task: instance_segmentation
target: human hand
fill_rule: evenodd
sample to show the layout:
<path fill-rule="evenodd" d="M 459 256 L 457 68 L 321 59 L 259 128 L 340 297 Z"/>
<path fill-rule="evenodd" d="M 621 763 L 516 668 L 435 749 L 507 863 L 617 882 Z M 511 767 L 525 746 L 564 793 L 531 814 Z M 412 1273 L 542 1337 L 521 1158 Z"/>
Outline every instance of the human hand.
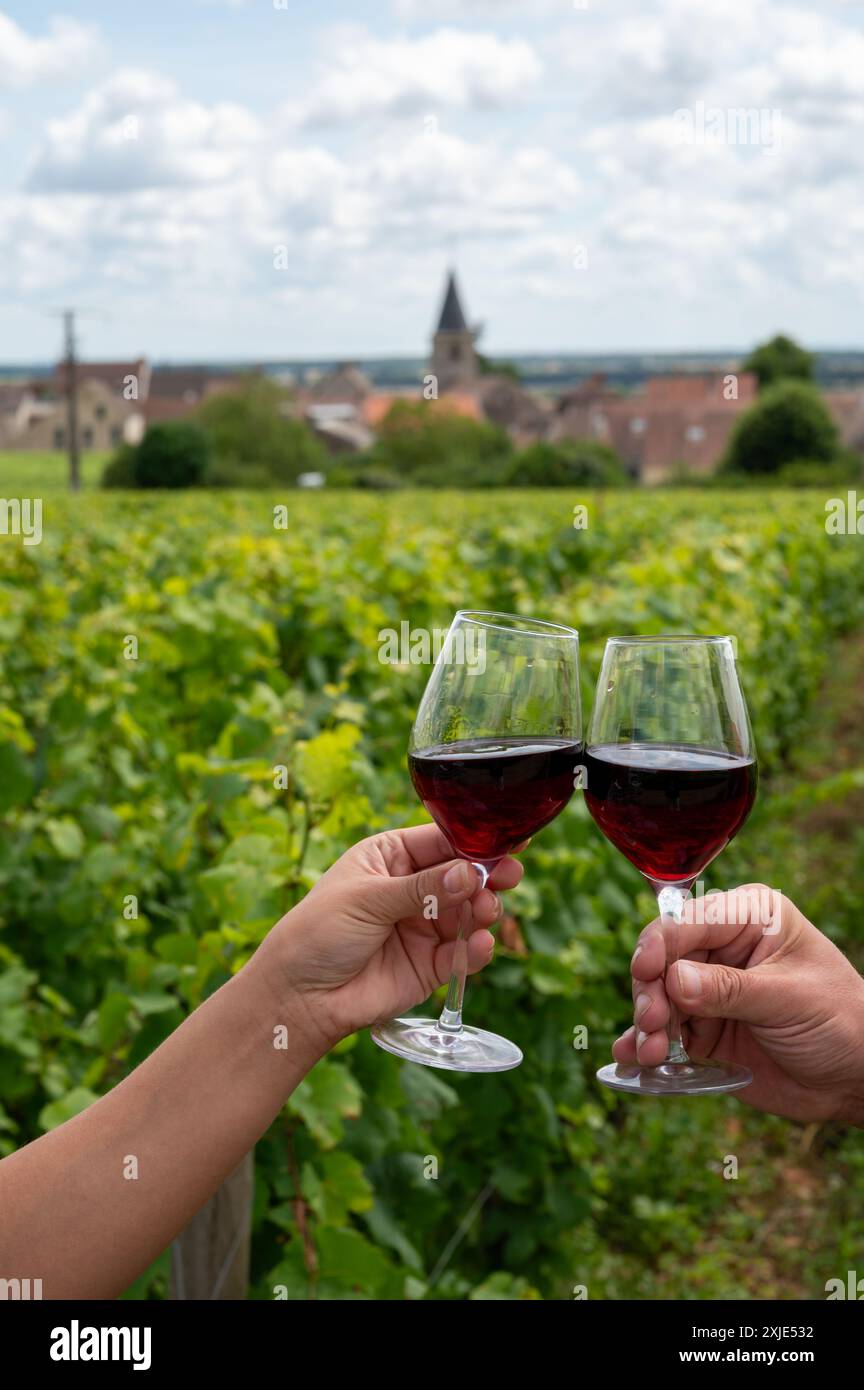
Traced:
<path fill-rule="evenodd" d="M 724 894 L 710 895 L 701 915 L 708 920 L 698 923 L 693 899 L 688 900 L 680 930 L 680 962 L 666 970 L 666 953 L 659 919 L 643 930 L 632 963 L 635 1024 L 613 1045 L 613 1057 L 622 1064 L 660 1065 L 666 1055 L 670 997 L 681 1012 L 685 1047 L 694 1056 L 743 1064 L 753 1072 L 753 1083 L 738 1093 L 739 1099 L 759 1109 L 801 1121 L 836 1119 L 864 1127 L 864 981 L 843 954 L 785 897 L 780 898 L 779 931 L 767 929 L 755 904 L 771 891 L 761 885 L 748 885 Z"/>
<path fill-rule="evenodd" d="M 451 845 L 434 824 L 377 834 L 354 845 L 324 874 L 308 895 L 275 926 L 257 955 L 274 966 L 277 987 L 291 990 L 328 1047 L 352 1032 L 415 1007 L 450 977 L 460 919 L 464 921 L 468 974 L 481 970 L 492 958 L 495 940 L 487 928 L 498 919 L 502 905 L 493 890 L 513 888 L 523 876 L 522 864 L 510 857 L 499 862 L 483 890 L 472 864 L 453 858 Z"/>

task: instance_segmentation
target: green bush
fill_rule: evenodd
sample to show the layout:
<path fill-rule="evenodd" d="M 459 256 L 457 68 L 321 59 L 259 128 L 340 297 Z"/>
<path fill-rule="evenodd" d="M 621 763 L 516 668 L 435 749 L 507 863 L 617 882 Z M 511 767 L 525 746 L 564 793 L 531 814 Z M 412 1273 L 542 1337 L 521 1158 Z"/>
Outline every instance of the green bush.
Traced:
<path fill-rule="evenodd" d="M 552 442 L 540 441 L 517 453 L 508 482 L 513 487 L 559 487 L 574 486 L 597 487 L 620 486 L 628 483 L 628 477 L 621 461 L 613 450 L 602 444 L 589 440 Z"/>
<path fill-rule="evenodd" d="M 127 444 L 120 447 L 107 463 L 102 473 L 101 484 L 102 488 L 114 488 L 131 489 L 136 486 L 136 447 Z"/>
<path fill-rule="evenodd" d="M 378 440 L 368 456 L 371 467 L 400 478 L 407 485 L 427 487 L 486 487 L 506 484 L 514 449 L 508 433 L 498 426 L 458 414 L 449 407 L 446 398 L 440 401 L 396 401 L 380 424 Z"/>
<path fill-rule="evenodd" d="M 135 484 L 142 488 L 185 488 L 200 485 L 205 479 L 211 459 L 209 439 L 200 426 L 190 421 L 171 421 L 150 425 L 134 453 L 133 468 Z"/>
<path fill-rule="evenodd" d="M 798 461 L 784 465 L 775 476 L 778 486 L 798 488 L 829 487 L 841 487 L 858 484 L 864 481 L 864 468 L 860 457 L 850 452 L 844 452 L 835 462 L 827 464 Z"/>
<path fill-rule="evenodd" d="M 819 392 L 813 387 L 802 382 L 783 381 L 765 391 L 758 401 L 736 421 L 722 466 L 723 471 L 751 474 L 775 474 L 786 465 L 807 461 L 808 466 L 827 465 L 836 462 L 839 446 L 838 430 Z"/>
<path fill-rule="evenodd" d="M 331 468 L 327 476 L 327 487 L 348 488 L 375 491 L 391 491 L 404 486 L 403 482 L 395 473 L 375 466 L 362 456 L 350 462 L 341 463 Z"/>
<path fill-rule="evenodd" d="M 215 488 L 254 490 L 272 488 L 274 480 L 264 465 L 240 465 L 228 459 L 217 457 L 211 461 L 206 477 L 207 486 Z"/>
<path fill-rule="evenodd" d="M 209 436 L 218 466 L 214 476 L 219 479 L 231 478 L 227 486 L 259 486 L 261 478 L 273 483 L 294 483 L 303 472 L 327 471 L 329 455 L 305 423 L 285 415 L 291 399 L 288 393 L 275 381 L 259 375 L 251 375 L 235 388 L 215 393 L 200 406 L 197 418 Z"/>

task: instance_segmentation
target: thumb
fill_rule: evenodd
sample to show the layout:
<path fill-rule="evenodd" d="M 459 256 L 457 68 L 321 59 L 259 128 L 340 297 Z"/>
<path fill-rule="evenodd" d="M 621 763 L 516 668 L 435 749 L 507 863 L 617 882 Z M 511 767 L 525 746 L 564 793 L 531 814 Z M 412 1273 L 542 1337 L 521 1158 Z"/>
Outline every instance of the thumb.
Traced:
<path fill-rule="evenodd" d="M 771 976 L 757 967 L 747 971 L 723 965 L 681 960 L 668 973 L 666 984 L 668 993 L 676 1004 L 688 1014 L 704 1018 L 728 1018 L 754 1024 L 768 1025 L 773 1021 L 781 1001 L 780 993 L 771 983 Z"/>
<path fill-rule="evenodd" d="M 411 915 L 423 914 L 430 920 L 436 920 L 446 908 L 457 906 L 472 896 L 480 886 L 480 876 L 472 864 L 462 860 L 456 860 L 426 868 L 413 875 L 391 877 L 386 883 L 384 897 L 387 912 L 396 920 Z"/>

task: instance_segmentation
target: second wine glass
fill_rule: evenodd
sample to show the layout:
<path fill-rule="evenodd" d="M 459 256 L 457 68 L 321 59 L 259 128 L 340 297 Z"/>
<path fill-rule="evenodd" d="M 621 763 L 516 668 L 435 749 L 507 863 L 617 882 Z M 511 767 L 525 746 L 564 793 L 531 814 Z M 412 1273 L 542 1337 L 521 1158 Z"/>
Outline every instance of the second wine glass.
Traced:
<path fill-rule="evenodd" d="M 606 837 L 640 870 L 657 896 L 668 969 L 678 961 L 684 906 L 696 879 L 738 832 L 752 809 L 758 783 L 752 733 L 737 670 L 733 641 L 727 637 L 613 637 L 607 643 L 597 689 L 585 757 L 585 798 L 589 811 Z M 748 1068 L 715 1060 L 693 1061 L 685 1050 L 678 1012 L 669 1000 L 669 1047 L 665 1061 L 659 1066 L 606 1065 L 596 1075 L 609 1088 L 649 1094 L 709 1094 L 740 1089 L 753 1081 Z"/>
<path fill-rule="evenodd" d="M 453 620 L 421 702 L 409 744 L 409 770 L 418 795 L 458 856 L 475 864 L 483 885 L 498 862 L 556 817 L 571 799 L 582 758 L 578 634 L 574 629 L 549 622 L 494 612 L 460 611 Z M 503 1036 L 463 1024 L 462 1014 L 467 968 L 466 936 L 473 926 L 470 902 L 461 911 L 452 978 L 440 1019 L 404 1017 L 373 1028 L 372 1036 L 381 1047 L 401 1057 L 427 1065 L 466 1072 L 495 1072 L 515 1067 L 523 1060 L 520 1049 Z"/>

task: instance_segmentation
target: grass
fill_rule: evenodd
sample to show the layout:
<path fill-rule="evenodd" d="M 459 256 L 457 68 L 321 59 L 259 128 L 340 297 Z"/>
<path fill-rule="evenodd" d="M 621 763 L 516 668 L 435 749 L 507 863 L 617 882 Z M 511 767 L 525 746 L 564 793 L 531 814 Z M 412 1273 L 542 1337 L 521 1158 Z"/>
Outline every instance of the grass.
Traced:
<path fill-rule="evenodd" d="M 47 493 L 56 493 L 68 490 L 68 459 L 64 453 L 51 451 L 0 451 L 0 496 L 40 496 Z M 82 487 L 89 490 L 97 488 L 108 454 L 103 451 L 82 455 L 81 466 Z"/>

